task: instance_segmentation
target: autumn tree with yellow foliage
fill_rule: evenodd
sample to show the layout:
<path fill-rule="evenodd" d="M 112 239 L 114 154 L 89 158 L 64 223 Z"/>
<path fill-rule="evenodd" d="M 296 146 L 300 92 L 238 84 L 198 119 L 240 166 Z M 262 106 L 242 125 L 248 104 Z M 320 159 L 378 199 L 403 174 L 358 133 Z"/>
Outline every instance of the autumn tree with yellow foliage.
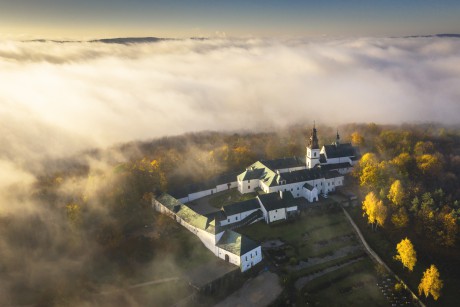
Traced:
<path fill-rule="evenodd" d="M 351 140 L 352 144 L 356 146 L 360 146 L 364 145 L 364 138 L 360 133 L 355 131 L 351 135 Z"/>
<path fill-rule="evenodd" d="M 374 226 L 383 226 L 387 217 L 388 211 L 387 207 L 382 203 L 384 202 L 380 201 L 373 191 L 367 194 L 362 206 L 363 211 L 364 215 L 368 217 L 368 223 Z"/>
<path fill-rule="evenodd" d="M 443 282 L 440 278 L 439 272 L 435 265 L 431 265 L 424 273 L 418 288 L 419 295 L 424 294 L 426 298 L 431 294 L 434 300 L 438 300 L 441 294 L 441 290 L 443 287 Z"/>
<path fill-rule="evenodd" d="M 410 272 L 414 270 L 413 269 L 417 261 L 417 256 L 413 246 L 410 240 L 406 237 L 405 239 L 401 240 L 401 242 L 397 244 L 396 248 L 397 252 L 397 254 L 394 258 L 397 260 L 401 261 L 404 267 L 408 268 Z"/>
<path fill-rule="evenodd" d="M 403 205 L 403 203 L 405 196 L 404 190 L 400 180 L 395 180 L 391 186 L 389 192 L 387 196 L 388 198 L 392 203 L 398 207 Z"/>

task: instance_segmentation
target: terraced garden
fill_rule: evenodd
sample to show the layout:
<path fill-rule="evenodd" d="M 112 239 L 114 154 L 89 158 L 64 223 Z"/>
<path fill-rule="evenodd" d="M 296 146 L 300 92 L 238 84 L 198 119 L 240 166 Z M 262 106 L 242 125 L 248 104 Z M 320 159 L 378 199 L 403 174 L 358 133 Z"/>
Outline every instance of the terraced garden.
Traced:
<path fill-rule="evenodd" d="M 277 271 L 283 281 L 285 290 L 277 302 L 278 305 L 288 305 L 294 303 L 302 305 L 306 303 L 323 306 L 342 306 L 348 302 L 354 306 L 366 305 L 381 306 L 388 306 L 389 302 L 384 296 L 377 285 L 379 279 L 375 270 L 374 265 L 362 248 L 351 226 L 340 208 L 326 210 L 314 210 L 304 214 L 296 221 L 269 226 L 264 223 L 258 223 L 238 229 L 243 233 L 253 239 L 263 242 L 263 248 L 264 254 L 271 264 L 273 270 Z"/>

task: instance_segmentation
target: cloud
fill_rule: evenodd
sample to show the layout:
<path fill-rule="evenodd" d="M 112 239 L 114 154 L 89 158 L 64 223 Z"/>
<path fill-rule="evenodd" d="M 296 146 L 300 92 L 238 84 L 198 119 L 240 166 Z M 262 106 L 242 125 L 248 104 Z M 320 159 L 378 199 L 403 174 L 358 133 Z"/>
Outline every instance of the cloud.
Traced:
<path fill-rule="evenodd" d="M 460 80 L 460 40 L 444 38 L 389 38 L 383 39 L 305 40 L 284 41 L 265 39 L 228 39 L 163 41 L 151 44 L 116 45 L 99 43 L 7 42 L 0 43 L 0 90 L 1 118 L 22 123 L 7 129 L 9 137 L 18 129 L 23 132 L 17 141 L 22 142 L 25 133 L 45 144 L 53 139 L 60 143 L 70 144 L 68 151 L 97 144 L 105 146 L 118 142 L 200 130 L 265 129 L 269 127 L 314 119 L 332 124 L 353 121 L 399 122 L 406 121 L 438 121 L 455 124 L 460 113 L 460 89 L 456 86 Z M 37 137 L 34 130 L 44 127 L 49 131 Z M 59 148 L 60 154 L 68 149 Z"/>

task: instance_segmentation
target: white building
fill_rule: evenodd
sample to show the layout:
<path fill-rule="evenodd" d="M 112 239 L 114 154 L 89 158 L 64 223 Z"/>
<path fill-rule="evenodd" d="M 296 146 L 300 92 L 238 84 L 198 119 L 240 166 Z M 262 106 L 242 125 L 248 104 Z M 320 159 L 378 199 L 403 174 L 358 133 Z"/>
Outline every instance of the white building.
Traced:
<path fill-rule="evenodd" d="M 157 199 L 152 200 L 152 204 L 157 211 L 168 215 L 200 238 L 204 245 L 218 257 L 241 267 L 241 271 L 246 271 L 262 260 L 261 245 L 244 236 L 232 230 L 261 220 L 270 223 L 288 219 L 299 214 L 299 207 L 303 198 L 310 202 L 318 201 L 320 194 L 326 195 L 344 184 L 344 175 L 350 171 L 359 158 L 359 151 L 349 143 L 341 144 L 339 134 L 332 145 L 325 145 L 319 150 L 317 131 L 314 125 L 306 151 L 305 160 L 294 158 L 286 158 L 273 160 L 257 161 L 236 177 L 225 175 L 212 182 L 204 184 L 198 189 L 185 189 L 179 196 L 179 200 L 168 194 L 164 194 Z M 235 187 L 243 194 L 259 191 L 259 195 L 252 199 L 234 203 L 224 206 L 219 211 L 204 215 L 199 214 L 184 203 L 230 189 Z"/>
<path fill-rule="evenodd" d="M 295 158 L 288 158 L 265 161 L 258 161 L 247 168 L 244 172 L 237 176 L 237 180 L 238 190 L 243 194 L 253 192 L 259 189 L 267 193 L 278 192 L 280 191 L 291 192 L 294 198 L 303 197 L 311 202 L 319 199 L 317 194 L 322 194 L 326 195 L 330 192 L 335 191 L 337 187 L 343 185 L 344 177 L 343 175 L 349 172 L 358 159 L 359 154 L 358 150 L 349 143 L 341 144 L 339 135 L 337 132 L 337 140 L 331 145 L 324 145 L 321 150 L 319 148 L 316 128 L 314 126 L 306 151 L 305 161 Z"/>
<path fill-rule="evenodd" d="M 160 212 L 169 216 L 197 236 L 208 249 L 220 258 L 235 265 L 240 266 L 241 271 L 243 272 L 251 268 L 262 260 L 262 254 L 260 245 L 247 237 L 221 226 L 221 224 L 214 215 L 210 216 L 200 215 L 189 207 L 170 195 L 165 193 L 156 199 L 152 199 L 152 204 L 156 211 Z M 246 218 L 252 216 L 249 213 Z"/>
<path fill-rule="evenodd" d="M 292 216 L 298 215 L 299 209 L 297 203 L 293 197 L 291 192 L 285 192 L 281 191 L 277 193 L 262 194 L 257 196 L 264 216 L 264 218 L 267 224 L 280 220 L 285 220 Z"/>

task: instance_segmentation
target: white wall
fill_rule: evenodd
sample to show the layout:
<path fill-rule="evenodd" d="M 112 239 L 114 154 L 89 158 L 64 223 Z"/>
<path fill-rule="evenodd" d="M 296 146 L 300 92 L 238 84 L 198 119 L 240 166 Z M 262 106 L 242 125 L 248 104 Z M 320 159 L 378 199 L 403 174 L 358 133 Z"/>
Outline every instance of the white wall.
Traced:
<path fill-rule="evenodd" d="M 227 220 L 223 220 L 219 223 L 223 226 L 224 225 L 232 224 L 238 222 L 242 220 L 252 213 L 256 211 L 258 209 L 252 209 L 254 210 L 249 210 L 244 212 L 232 215 L 227 216 Z"/>
<path fill-rule="evenodd" d="M 318 149 L 311 149 L 308 147 L 307 146 L 306 164 L 306 168 L 310 169 L 311 168 L 320 163 L 319 161 L 320 155 L 320 150 Z"/>
<path fill-rule="evenodd" d="M 182 203 L 186 203 L 207 196 L 212 195 L 219 192 L 224 191 L 229 189 L 227 184 L 230 184 L 230 189 L 238 187 L 238 181 L 233 181 L 235 182 L 231 182 L 218 185 L 216 187 L 209 189 L 195 192 L 191 193 L 184 197 L 179 199 Z"/>
<path fill-rule="evenodd" d="M 279 220 L 286 219 L 286 212 L 285 208 L 279 208 L 281 209 L 272 210 L 268 212 L 269 220 L 270 223 Z"/>
<path fill-rule="evenodd" d="M 233 182 L 226 183 L 219 185 L 217 185 L 215 190 L 217 191 L 215 192 L 219 192 L 228 190 L 228 189 L 236 188 L 238 185 L 237 181 L 235 181 Z M 228 184 L 230 184 L 230 188 L 228 186 Z"/>
<path fill-rule="evenodd" d="M 241 264 L 240 266 L 241 268 L 242 273 L 243 272 L 249 269 L 261 261 L 262 261 L 262 253 L 261 248 L 259 245 L 258 247 L 248 252 L 241 256 L 241 261 L 240 259 Z"/>
<path fill-rule="evenodd" d="M 217 252 L 218 253 L 216 255 L 220 258 L 224 260 L 226 260 L 225 257 L 227 254 L 229 258 L 229 263 L 236 264 L 234 265 L 240 266 L 240 257 L 221 248 L 217 247 L 216 246 Z"/>
<path fill-rule="evenodd" d="M 248 180 L 238 181 L 238 189 L 240 192 L 240 193 L 244 194 L 252 192 L 256 191 L 254 190 L 259 187 L 259 179 L 251 179 L 253 180 Z"/>
<path fill-rule="evenodd" d="M 281 169 L 276 169 L 281 173 L 290 172 L 300 170 L 306 169 L 306 166 L 300 166 L 298 167 L 287 168 Z"/>
<path fill-rule="evenodd" d="M 318 190 L 315 186 L 312 191 L 308 190 L 307 188 L 303 188 L 304 192 L 304 198 L 308 200 L 310 202 L 318 201 Z"/>

